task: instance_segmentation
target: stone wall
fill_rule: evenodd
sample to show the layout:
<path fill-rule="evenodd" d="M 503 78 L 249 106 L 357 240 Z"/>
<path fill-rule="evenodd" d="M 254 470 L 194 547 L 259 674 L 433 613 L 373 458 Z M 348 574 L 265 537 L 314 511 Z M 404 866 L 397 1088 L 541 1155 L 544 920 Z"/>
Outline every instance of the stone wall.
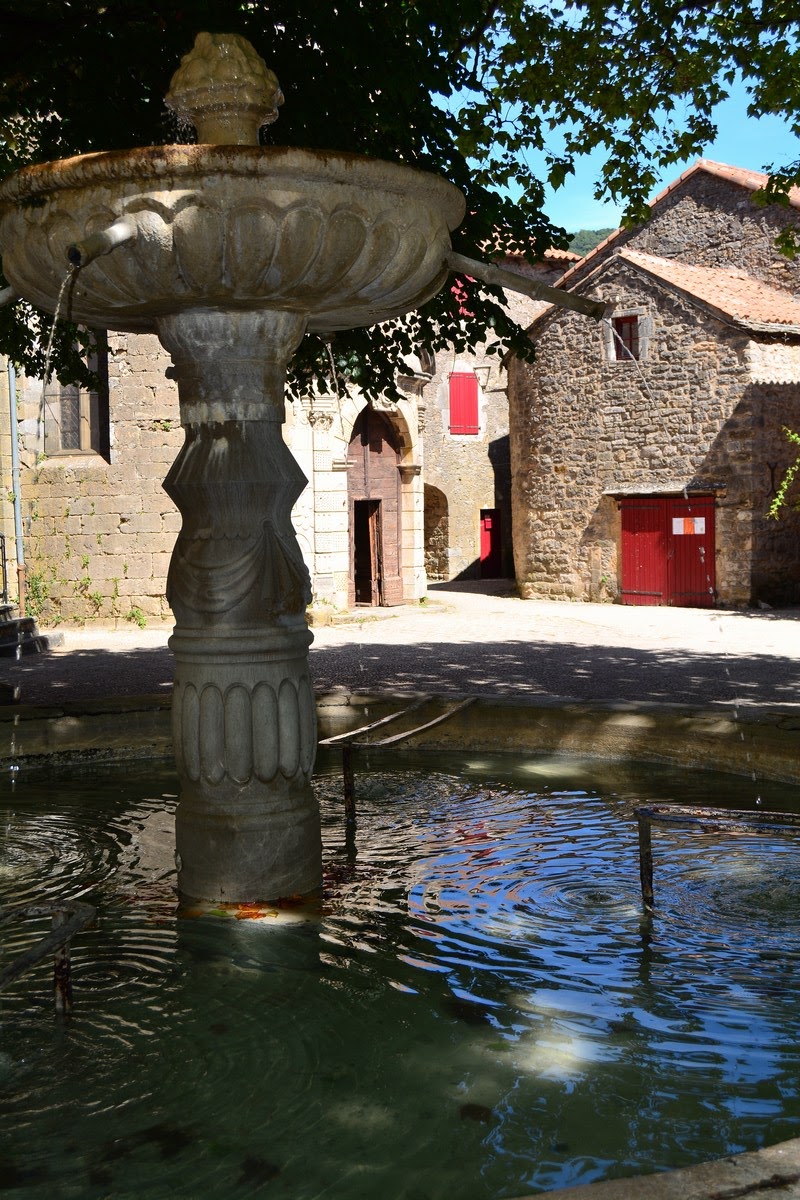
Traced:
<path fill-rule="evenodd" d="M 715 175 L 699 171 L 660 201 L 646 224 L 623 233 L 615 243 L 618 248 L 627 245 L 639 251 L 667 258 L 676 258 L 688 264 L 727 269 L 739 269 L 773 286 L 796 292 L 800 290 L 800 259 L 790 260 L 776 251 L 775 239 L 786 226 L 800 226 L 800 212 L 774 204 L 761 208 L 751 200 L 749 191 Z"/>
<path fill-rule="evenodd" d="M 505 374 L 499 358 L 482 354 L 457 358 L 451 353 L 437 355 L 435 373 L 422 392 L 420 414 L 424 427 L 424 478 L 428 496 L 437 511 L 427 514 L 428 532 L 436 544 L 426 546 L 427 560 L 433 568 L 435 579 L 476 578 L 480 577 L 480 515 L 482 509 L 499 509 L 504 545 L 503 574 L 512 575 L 510 466 L 508 456 L 508 410 Z M 476 435 L 451 435 L 449 431 L 449 373 L 455 370 L 469 371 L 478 368 L 480 432 Z M 448 540 L 445 556 L 441 543 L 443 530 Z"/>
<path fill-rule="evenodd" d="M 517 577 L 523 595 L 588 600 L 615 599 L 618 588 L 619 519 L 616 493 L 680 493 L 684 488 L 716 494 L 716 579 L 720 601 L 727 604 L 800 601 L 800 525 L 797 514 L 788 513 L 777 523 L 767 518 L 771 483 L 793 458 L 781 426 L 800 427 L 800 389 L 796 385 L 768 388 L 751 385 L 747 357 L 748 338 L 628 269 L 613 258 L 602 275 L 602 292 L 614 297 L 619 310 L 638 309 L 653 321 L 647 357 L 641 363 L 606 360 L 602 328 L 573 313 L 560 312 L 537 337 L 537 363 L 530 367 L 515 361 L 510 367 L 511 459 L 515 491 L 514 541 Z"/>
<path fill-rule="evenodd" d="M 141 623 L 172 618 L 165 594 L 170 556 L 181 524 L 180 514 L 161 486 L 183 443 L 176 385 L 165 376 L 172 361 L 153 335 L 109 335 L 110 452 L 108 459 L 94 452 L 45 455 L 41 381 L 19 378 L 17 387 L 24 548 L 28 583 L 27 609 L 47 626 L 65 622 L 128 620 Z M 364 398 L 324 395 L 311 402 L 287 403 L 284 437 L 310 482 L 292 510 L 300 547 L 311 575 L 315 600 L 342 609 L 348 605 L 349 558 L 347 447 Z M 401 448 L 399 495 L 402 508 L 402 541 L 398 552 L 404 600 L 424 596 L 422 481 L 420 477 L 416 398 L 385 409 L 387 418 L 396 428 Z M 11 599 L 17 598 L 7 375 L 4 369 L 0 383 L 0 461 L 7 490 L 0 499 L 0 532 L 5 533 Z"/>
<path fill-rule="evenodd" d="M 684 488 L 714 493 L 716 517 L 716 585 L 720 604 L 800 602 L 800 516 L 787 510 L 777 522 L 767 517 L 771 496 L 794 455 L 781 427 L 800 428 L 800 387 L 794 382 L 761 386 L 750 368 L 761 352 L 749 336 L 656 284 L 606 251 L 571 271 L 568 285 L 581 291 L 581 277 L 594 270 L 590 293 L 612 302 L 616 313 L 638 313 L 650 336 L 640 362 L 609 360 L 606 328 L 562 310 L 535 329 L 537 363 L 530 367 L 515 361 L 509 367 L 509 387 L 515 562 L 522 595 L 597 600 L 615 600 L 619 585 L 620 516 L 616 497 L 620 494 L 679 494 Z M 789 224 L 800 226 L 798 210 L 754 205 L 747 189 L 701 169 L 678 183 L 659 200 L 647 224 L 621 234 L 612 244 L 701 266 L 742 269 L 755 278 L 792 292 L 800 291 L 800 261 L 791 262 L 777 251 L 774 238 Z M 786 351 L 785 379 L 797 379 L 796 359 Z"/>
<path fill-rule="evenodd" d="M 112 334 L 109 338 L 110 453 L 45 454 L 41 381 L 18 380 L 23 528 L 28 580 L 28 608 L 44 622 L 172 619 L 165 595 L 169 560 L 180 525 L 180 515 L 161 485 L 183 443 L 176 385 L 165 376 L 171 360 L 154 336 Z M 436 536 L 446 531 L 450 545 L 438 547 L 437 578 L 479 574 L 481 508 L 499 508 L 506 545 L 504 570 L 512 573 L 507 401 L 500 359 L 482 352 L 468 361 L 481 369 L 481 432 L 478 438 L 453 438 L 447 428 L 447 381 L 454 355 L 440 354 L 435 375 L 417 378 L 400 404 L 380 406 L 400 438 L 399 501 L 402 519 L 399 553 L 403 600 L 413 601 L 425 595 L 423 475 L 443 497 L 445 519 Z M 288 403 L 284 437 L 310 482 L 294 507 L 292 517 L 311 577 L 315 601 L 336 608 L 347 607 L 350 560 L 347 454 L 352 431 L 365 402 L 362 396 L 326 394 L 304 403 Z M 4 371 L 0 389 L 0 460 L 8 488 L 0 501 L 0 532 L 6 532 L 11 592 L 16 595 L 13 567 L 15 554 L 7 394 Z M 513 314 L 525 324 L 536 305 L 520 296 L 510 298 Z M 562 268 L 552 264 L 529 272 L 548 279 Z M 421 425 L 427 425 L 425 448 L 421 441 Z"/>
<path fill-rule="evenodd" d="M 436 354 L 434 372 L 420 383 L 420 421 L 424 451 L 424 476 L 426 492 L 426 566 L 433 581 L 480 577 L 480 517 L 482 508 L 499 510 L 502 544 L 502 576 L 513 577 L 511 482 L 507 380 L 504 362 L 486 345 L 476 347 L 475 353 L 456 356 L 453 351 Z M 475 435 L 452 435 L 449 430 L 449 374 L 460 370 L 477 372 L 479 384 L 479 433 Z M 542 304 L 518 293 L 506 292 L 506 305 L 512 318 L 525 328 Z M 561 272 L 565 263 L 532 265 L 511 259 L 503 265 L 509 269 L 548 284 Z"/>
<path fill-rule="evenodd" d="M 170 361 L 154 337 L 111 335 L 109 349 L 109 405 L 111 417 L 111 461 L 93 452 L 44 456 L 40 381 L 19 379 L 18 408 L 20 435 L 20 486 L 26 566 L 28 610 L 50 625 L 65 621 L 120 619 L 139 622 L 170 615 L 164 594 L 169 557 L 180 523 L 179 514 L 160 486 L 183 441 L 175 387 L 163 374 Z"/>

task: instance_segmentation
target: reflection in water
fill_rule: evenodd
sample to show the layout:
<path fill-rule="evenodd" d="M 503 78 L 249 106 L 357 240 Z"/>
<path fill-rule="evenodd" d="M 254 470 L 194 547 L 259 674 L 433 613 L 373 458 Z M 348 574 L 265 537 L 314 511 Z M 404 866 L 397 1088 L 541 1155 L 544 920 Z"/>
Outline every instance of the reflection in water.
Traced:
<path fill-rule="evenodd" d="M 0 897 L 4 904 L 82 895 L 99 907 L 100 925 L 73 945 L 75 1016 L 67 1023 L 54 1021 L 46 965 L 4 992 L 0 1006 L 1 1179 L 22 1197 L 286 1196 L 295 1200 L 509 1195 L 679 1165 L 776 1141 L 800 1132 L 800 1012 L 797 973 L 800 945 L 799 835 L 783 832 L 725 838 L 676 827 L 658 831 L 659 905 L 651 921 L 642 917 L 634 808 L 643 802 L 719 803 L 719 795 L 745 808 L 756 804 L 746 785 L 705 775 L 677 777 L 564 762 L 484 760 L 476 771 L 438 759 L 417 773 L 380 771 L 358 778 L 358 830 L 344 828 L 339 776 L 317 780 L 324 817 L 325 890 L 317 906 L 263 914 L 243 906 L 227 917 L 178 908 L 174 891 L 172 778 L 123 769 L 57 781 L 31 775 L 5 791 L 0 810 Z M 9 930 L 4 959 L 25 948 L 41 930 L 37 921 Z M 759 792 L 768 807 L 798 812 L 798 793 L 783 788 L 769 795 Z"/>

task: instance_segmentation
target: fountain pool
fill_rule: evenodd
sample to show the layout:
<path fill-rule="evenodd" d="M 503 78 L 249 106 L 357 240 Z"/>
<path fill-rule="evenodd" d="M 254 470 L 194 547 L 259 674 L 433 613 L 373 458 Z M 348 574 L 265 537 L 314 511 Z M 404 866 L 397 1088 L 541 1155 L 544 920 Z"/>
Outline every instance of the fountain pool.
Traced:
<path fill-rule="evenodd" d="M 98 906 L 98 928 L 78 936 L 73 947 L 74 1016 L 55 1019 L 45 964 L 7 988 L 0 1001 L 0 1111 L 5 1135 L 0 1155 L 2 1187 L 20 1198 L 284 1196 L 349 1200 L 517 1196 L 588 1181 L 675 1167 L 775 1142 L 800 1133 L 799 873 L 797 833 L 710 835 L 678 826 L 659 830 L 657 910 L 651 927 L 642 918 L 634 808 L 644 801 L 725 804 L 800 812 L 800 789 L 727 776 L 529 756 L 427 756 L 406 751 L 402 769 L 381 758 L 358 780 L 359 824 L 353 839 L 344 832 L 339 771 L 322 769 L 315 784 L 322 812 L 325 885 L 318 909 L 177 910 L 174 861 L 175 768 L 153 766 L 28 773 L 4 781 L 0 797 L 0 902 L 20 904 L 82 896 Z M 43 924 L 18 926 L 4 948 L 7 959 L 28 946 Z"/>

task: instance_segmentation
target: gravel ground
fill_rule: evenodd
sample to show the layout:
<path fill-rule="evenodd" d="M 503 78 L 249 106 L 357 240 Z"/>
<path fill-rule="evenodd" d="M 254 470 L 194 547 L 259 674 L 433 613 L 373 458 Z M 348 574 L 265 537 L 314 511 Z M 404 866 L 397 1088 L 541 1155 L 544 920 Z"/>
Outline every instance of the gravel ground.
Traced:
<path fill-rule="evenodd" d="M 511 594 L 509 581 L 433 585 L 427 603 L 380 610 L 360 609 L 329 625 L 315 627 L 310 659 L 313 678 L 319 691 L 336 688 L 359 691 L 460 693 L 688 703 L 770 707 L 800 704 L 800 610 L 736 611 L 636 607 L 521 600 Z M 20 702 L 39 705 L 170 691 L 173 669 L 167 642 L 172 623 L 140 628 L 135 626 L 62 629 L 64 644 L 47 653 L 6 661 L 0 677 L 21 687 Z"/>

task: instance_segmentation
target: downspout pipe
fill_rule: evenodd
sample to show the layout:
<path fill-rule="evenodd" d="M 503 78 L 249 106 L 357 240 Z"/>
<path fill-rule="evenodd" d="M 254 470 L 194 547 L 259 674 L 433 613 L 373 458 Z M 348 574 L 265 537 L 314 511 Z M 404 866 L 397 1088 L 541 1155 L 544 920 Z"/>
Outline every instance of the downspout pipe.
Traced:
<path fill-rule="evenodd" d="M 73 268 L 80 268 L 86 266 L 96 258 L 109 253 L 118 246 L 125 244 L 135 239 L 137 235 L 137 228 L 133 220 L 127 216 L 123 216 L 105 228 L 86 237 L 83 241 L 72 244 L 66 249 L 66 257 Z"/>
<path fill-rule="evenodd" d="M 7 365 L 10 421 L 13 503 L 20 616 L 25 616 L 26 602 L 26 573 L 22 529 L 18 435 L 16 374 L 14 364 L 9 360 Z"/>
<path fill-rule="evenodd" d="M 502 287 L 588 316 L 599 321 L 604 315 L 607 307 L 605 302 L 592 300 L 561 289 L 555 288 L 535 280 L 482 261 L 474 260 L 451 251 L 446 256 L 446 265 L 451 272 L 479 279 L 488 284 Z"/>

